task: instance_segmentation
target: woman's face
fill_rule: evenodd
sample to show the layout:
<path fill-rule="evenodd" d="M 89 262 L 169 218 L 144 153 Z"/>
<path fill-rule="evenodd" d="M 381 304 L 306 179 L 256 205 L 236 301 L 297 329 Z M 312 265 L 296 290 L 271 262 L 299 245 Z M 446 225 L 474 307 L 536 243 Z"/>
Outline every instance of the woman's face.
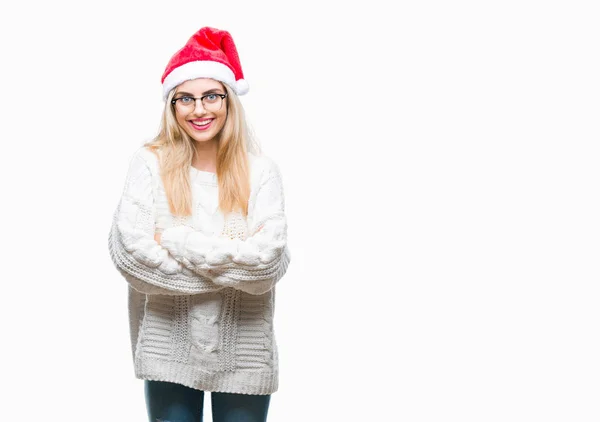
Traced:
<path fill-rule="evenodd" d="M 187 81 L 179 85 L 173 98 L 177 100 L 174 106 L 175 110 L 176 119 L 181 128 L 193 139 L 198 142 L 205 142 L 213 140 L 223 127 L 227 117 L 227 109 L 226 98 L 221 100 L 217 94 L 226 94 L 224 87 L 221 83 L 212 79 L 204 78 L 200 78 Z M 199 100 L 200 97 L 204 97 L 204 101 Z M 193 98 L 199 98 L 195 101 Z"/>

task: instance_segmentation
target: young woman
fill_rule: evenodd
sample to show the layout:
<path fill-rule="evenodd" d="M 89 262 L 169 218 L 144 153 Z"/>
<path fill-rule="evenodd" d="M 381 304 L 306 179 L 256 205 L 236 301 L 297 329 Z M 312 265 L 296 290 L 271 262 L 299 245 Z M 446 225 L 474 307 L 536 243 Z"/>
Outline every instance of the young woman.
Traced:
<path fill-rule="evenodd" d="M 175 422 L 202 421 L 203 393 L 210 390 L 214 422 L 265 421 L 271 395 L 278 388 L 278 358 L 273 326 L 275 284 L 285 275 L 290 259 L 281 172 L 274 160 L 260 154 L 250 138 L 238 96 L 248 91 L 234 43 L 228 32 L 207 27 L 199 29 L 170 60 L 162 78 L 165 105 L 160 133 L 155 139 L 137 150 L 131 160 L 121 200 L 115 214 L 109 240 L 109 249 L 114 264 L 129 284 L 129 307 L 131 342 L 136 377 L 144 380 L 149 421 Z"/>

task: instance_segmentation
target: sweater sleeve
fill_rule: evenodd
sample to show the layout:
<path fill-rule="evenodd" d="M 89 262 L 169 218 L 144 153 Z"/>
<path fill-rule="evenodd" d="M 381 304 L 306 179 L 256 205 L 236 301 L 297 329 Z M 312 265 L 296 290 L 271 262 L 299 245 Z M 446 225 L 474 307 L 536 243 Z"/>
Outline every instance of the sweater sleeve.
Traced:
<path fill-rule="evenodd" d="M 249 202 L 248 224 L 250 236 L 246 239 L 231 239 L 226 237 L 208 236 L 191 228 L 182 226 L 165 229 L 161 236 L 161 244 L 180 262 L 187 268 L 197 273 L 209 276 L 214 283 L 226 287 L 232 287 L 256 295 L 266 293 L 284 276 L 292 257 L 287 246 L 287 223 L 285 213 L 283 185 L 279 169 L 275 163 L 271 162 L 270 168 L 263 173 L 260 184 L 255 195 Z"/>
<path fill-rule="evenodd" d="M 114 214 L 109 239 L 109 250 L 113 263 L 128 283 L 139 292 L 147 294 L 179 295 L 205 293 L 222 289 L 223 287 L 215 284 L 207 277 L 185 268 L 154 240 L 155 225 L 154 218 L 154 200 L 152 190 L 152 173 L 146 161 L 138 152 L 131 160 L 122 197 Z"/>

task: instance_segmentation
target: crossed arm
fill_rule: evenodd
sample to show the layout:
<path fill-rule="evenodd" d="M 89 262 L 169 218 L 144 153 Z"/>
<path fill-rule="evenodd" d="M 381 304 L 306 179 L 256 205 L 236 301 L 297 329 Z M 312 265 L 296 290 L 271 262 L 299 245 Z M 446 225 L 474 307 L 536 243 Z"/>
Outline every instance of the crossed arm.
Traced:
<path fill-rule="evenodd" d="M 162 234 L 155 233 L 152 190 L 152 174 L 144 159 L 138 156 L 131 161 L 126 184 L 120 203 L 115 215 L 109 241 L 109 248 L 113 262 L 132 287 L 143 293 L 177 295 L 202 293 L 219 290 L 225 287 L 232 287 L 253 294 L 262 294 L 270 290 L 285 273 L 290 261 L 290 254 L 287 245 L 287 224 L 284 212 L 283 192 L 279 170 L 274 164 L 263 176 L 259 187 L 250 200 L 248 220 L 251 235 L 245 240 L 208 236 L 187 226 L 178 226 L 166 229 Z"/>

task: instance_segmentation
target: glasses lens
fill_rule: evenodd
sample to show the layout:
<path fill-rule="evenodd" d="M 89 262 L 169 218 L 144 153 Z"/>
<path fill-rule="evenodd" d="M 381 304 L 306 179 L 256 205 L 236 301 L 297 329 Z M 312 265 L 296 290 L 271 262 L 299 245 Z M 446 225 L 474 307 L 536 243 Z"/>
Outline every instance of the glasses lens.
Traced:
<path fill-rule="evenodd" d="M 189 97 L 180 97 L 182 98 L 177 98 L 175 104 L 178 111 L 183 112 L 187 112 L 192 111 L 195 105 L 195 101 L 193 98 Z"/>
<path fill-rule="evenodd" d="M 203 98 L 202 103 L 204 108 L 208 111 L 219 111 L 222 105 L 222 98 L 218 95 L 214 94 L 210 94 L 204 97 Z"/>

